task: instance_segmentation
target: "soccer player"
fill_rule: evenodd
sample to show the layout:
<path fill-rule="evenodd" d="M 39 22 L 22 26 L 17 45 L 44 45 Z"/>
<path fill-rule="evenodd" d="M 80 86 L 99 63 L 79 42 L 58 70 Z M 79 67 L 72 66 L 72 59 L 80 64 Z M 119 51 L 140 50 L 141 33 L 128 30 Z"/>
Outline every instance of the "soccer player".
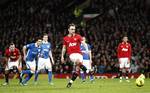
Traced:
<path fill-rule="evenodd" d="M 10 43 L 9 48 L 8 47 L 5 51 L 6 62 L 5 73 L 5 83 L 2 85 L 8 85 L 9 83 L 9 73 L 12 71 L 14 71 L 18 73 L 20 77 L 21 66 L 22 68 L 21 63 L 21 55 L 19 49 L 16 48 L 14 43 Z M 19 76 L 20 81 L 18 82 L 21 82 L 21 80 Z"/>
<path fill-rule="evenodd" d="M 73 82 L 77 78 L 78 74 L 78 73 L 75 69 L 76 66 L 81 68 L 85 73 L 87 69 L 86 68 L 83 64 L 82 66 L 83 57 L 80 49 L 80 47 L 82 39 L 82 37 L 78 34 L 75 33 L 76 26 L 74 25 L 76 24 L 71 23 L 73 24 L 69 24 L 68 29 L 69 34 L 63 38 L 63 44 L 61 56 L 61 62 L 64 63 L 64 56 L 67 50 L 67 54 L 68 54 L 71 61 L 72 62 L 74 63 L 74 70 L 76 71 L 73 71 L 71 79 L 67 85 L 67 88 L 70 88 Z M 88 50 L 86 46 L 86 51 Z"/>
<path fill-rule="evenodd" d="M 120 82 L 122 82 L 123 74 L 123 69 L 125 69 L 125 77 L 127 82 L 131 82 L 128 80 L 128 75 L 130 66 L 131 52 L 131 45 L 128 41 L 128 37 L 126 36 L 124 36 L 122 40 L 123 40 L 118 46 L 117 50 L 117 54 L 119 63 L 120 71 L 119 70 L 120 74 Z"/>
<path fill-rule="evenodd" d="M 23 78 L 24 74 L 27 74 L 27 76 L 22 82 L 21 84 L 23 85 L 27 85 L 27 81 L 30 80 L 30 79 L 35 72 L 36 66 L 36 61 L 37 63 L 39 53 L 41 49 L 40 47 L 42 40 L 39 38 L 38 37 L 35 43 L 31 43 L 24 46 L 23 49 L 24 60 L 26 63 L 27 69 L 26 70 L 22 70 L 21 73 L 21 75 L 20 75 L 23 80 Z"/>
<path fill-rule="evenodd" d="M 48 34 L 44 34 L 43 37 L 43 41 L 41 45 L 41 51 L 39 55 L 38 66 L 37 65 L 37 70 L 35 74 L 35 84 L 37 84 L 38 74 L 41 69 L 46 69 L 48 72 L 48 81 L 50 85 L 53 85 L 52 81 L 51 83 L 52 79 L 52 64 L 54 64 L 54 62 L 51 49 L 51 44 L 52 43 L 48 42 Z"/>
<path fill-rule="evenodd" d="M 87 69 L 86 73 L 85 74 L 84 71 L 81 70 L 80 73 L 82 81 L 85 82 L 86 74 L 87 72 L 87 75 L 88 73 L 90 77 L 90 81 L 93 82 L 94 78 L 94 74 L 93 76 L 94 72 L 92 69 L 92 58 L 91 49 L 90 45 L 86 43 L 86 38 L 84 37 L 82 37 L 83 41 L 82 42 L 88 47 L 88 51 L 86 51 L 86 49 L 82 43 L 80 47 L 83 57 L 83 64 Z"/>

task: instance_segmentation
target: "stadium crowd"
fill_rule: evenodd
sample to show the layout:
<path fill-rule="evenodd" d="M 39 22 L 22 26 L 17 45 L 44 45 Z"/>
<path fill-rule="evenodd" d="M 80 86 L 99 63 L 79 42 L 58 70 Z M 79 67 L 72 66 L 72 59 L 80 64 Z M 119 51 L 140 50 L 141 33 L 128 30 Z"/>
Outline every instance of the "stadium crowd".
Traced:
<path fill-rule="evenodd" d="M 93 63 L 93 67 L 96 73 L 113 73 L 118 72 L 117 47 L 123 35 L 127 35 L 132 46 L 132 50 L 131 73 L 142 72 L 150 72 L 150 40 L 149 42 L 150 34 L 150 23 L 146 15 L 147 15 L 148 8 L 145 2 L 149 0 L 126 0 L 122 1 L 118 0 L 91 0 L 90 4 L 87 9 L 96 10 L 96 12 L 100 14 L 99 16 L 95 18 L 90 20 L 86 20 L 86 26 L 83 27 L 79 26 L 76 31 L 83 35 L 88 39 L 88 43 L 92 46 Z M 72 64 L 69 63 L 69 60 L 66 60 L 67 64 L 61 64 L 60 60 L 61 52 L 62 39 L 65 34 L 66 36 L 67 30 L 67 25 L 72 22 L 75 18 L 73 12 L 74 7 L 69 7 L 69 10 L 66 6 L 67 0 L 64 2 L 61 0 L 17 0 L 8 3 L 7 6 L 0 8 L 0 19 L 1 23 L 0 25 L 1 29 L 0 34 L 0 51 L 1 59 L 4 55 L 4 52 L 10 41 L 13 41 L 20 50 L 22 50 L 23 45 L 34 41 L 34 39 L 44 33 L 48 33 L 50 42 L 52 43 L 53 54 L 55 62 L 55 65 L 53 69 L 54 73 L 70 73 L 72 68 L 71 67 Z"/>

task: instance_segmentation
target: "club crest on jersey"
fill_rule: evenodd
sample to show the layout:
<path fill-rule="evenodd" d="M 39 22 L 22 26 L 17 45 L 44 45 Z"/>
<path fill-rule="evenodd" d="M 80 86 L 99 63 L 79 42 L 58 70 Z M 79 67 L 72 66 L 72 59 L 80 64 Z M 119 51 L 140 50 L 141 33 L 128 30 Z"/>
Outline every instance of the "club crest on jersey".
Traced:
<path fill-rule="evenodd" d="M 74 38 L 75 41 L 78 39 Z"/>
<path fill-rule="evenodd" d="M 69 47 L 72 46 L 76 46 L 78 44 L 76 43 L 69 43 Z"/>

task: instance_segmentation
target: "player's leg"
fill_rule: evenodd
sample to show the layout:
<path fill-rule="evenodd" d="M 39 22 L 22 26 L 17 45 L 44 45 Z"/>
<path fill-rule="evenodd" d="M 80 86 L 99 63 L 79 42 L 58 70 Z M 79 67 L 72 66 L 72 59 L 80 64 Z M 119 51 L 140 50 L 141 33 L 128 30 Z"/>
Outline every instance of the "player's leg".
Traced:
<path fill-rule="evenodd" d="M 90 61 L 91 60 L 86 60 L 86 65 L 85 65 L 87 69 L 86 73 L 87 72 L 89 74 L 90 80 L 92 83 L 94 80 L 94 71 L 92 69 L 92 65 Z"/>
<path fill-rule="evenodd" d="M 16 74 L 18 75 L 19 81 L 19 85 L 22 81 L 22 80 L 20 76 L 21 71 L 22 67 L 22 65 L 21 63 L 20 65 L 18 60 L 14 63 L 13 68 L 16 72 Z"/>
<path fill-rule="evenodd" d="M 48 59 L 44 59 L 45 61 L 45 66 L 47 70 L 48 76 L 48 81 L 50 85 L 53 85 L 52 78 L 52 65 L 49 58 Z"/>
<path fill-rule="evenodd" d="M 78 75 L 78 72 L 76 70 L 76 66 L 74 65 L 73 69 L 74 69 L 72 73 L 72 75 L 70 80 L 67 85 L 67 88 L 69 88 L 73 85 L 72 84 L 76 79 Z"/>
<path fill-rule="evenodd" d="M 120 60 L 119 65 L 119 74 L 120 82 L 122 82 L 123 76 L 123 74 L 124 62 L 121 57 L 120 59 L 119 62 Z"/>
<path fill-rule="evenodd" d="M 80 75 L 83 83 L 84 82 L 85 82 L 86 77 L 86 73 L 81 69 L 80 71 Z M 82 64 L 86 67 L 86 63 L 84 59 Z"/>
<path fill-rule="evenodd" d="M 22 70 L 21 75 L 20 76 L 22 80 L 25 73 L 26 75 L 27 73 L 27 77 L 24 77 L 26 78 L 22 81 L 22 85 L 28 85 L 26 83 L 30 80 L 33 75 L 34 72 L 35 74 L 35 69 L 36 65 L 34 60 L 33 62 L 26 62 L 27 68 L 29 69 L 25 70 Z"/>
<path fill-rule="evenodd" d="M 37 84 L 37 82 L 39 74 L 39 70 L 36 70 L 35 72 L 34 83 Z"/>
<path fill-rule="evenodd" d="M 5 83 L 2 85 L 8 85 L 9 83 L 9 76 L 10 70 L 5 70 Z"/>
<path fill-rule="evenodd" d="M 78 75 L 78 72 L 76 70 L 76 65 L 80 67 L 79 68 L 83 70 L 85 73 L 87 69 L 86 68 L 82 63 L 83 59 L 82 55 L 77 53 L 74 53 L 69 56 L 71 61 L 74 62 L 75 66 L 74 64 L 74 70 L 76 71 L 73 71 L 71 80 L 69 82 L 67 85 L 68 88 L 70 88 L 72 84 L 76 79 Z M 78 68 L 78 70 L 79 70 L 79 69 Z"/>
<path fill-rule="evenodd" d="M 129 75 L 130 63 L 128 63 L 128 58 L 125 63 L 125 72 L 126 70 L 125 74 L 125 78 L 127 82 L 131 82 L 129 80 Z"/>
<path fill-rule="evenodd" d="M 44 69 L 44 62 L 43 58 L 39 58 L 37 65 L 37 70 L 36 68 L 34 80 L 35 84 L 37 84 L 38 77 L 39 75 L 39 71 L 42 69 Z"/>
<path fill-rule="evenodd" d="M 90 80 L 93 84 L 94 78 L 94 72 L 92 69 L 90 70 L 89 71 Z"/>
<path fill-rule="evenodd" d="M 19 84 L 20 83 L 22 82 L 22 78 L 20 76 L 21 73 L 20 68 L 17 68 L 17 72 L 19 80 Z"/>
<path fill-rule="evenodd" d="M 12 62 L 8 61 L 7 66 L 6 66 L 4 74 L 5 74 L 5 83 L 2 85 L 8 85 L 9 83 L 9 76 L 10 70 L 13 66 Z"/>
<path fill-rule="evenodd" d="M 86 73 L 85 75 L 84 71 L 80 70 L 80 76 L 82 80 L 82 82 L 85 82 L 86 77 Z"/>

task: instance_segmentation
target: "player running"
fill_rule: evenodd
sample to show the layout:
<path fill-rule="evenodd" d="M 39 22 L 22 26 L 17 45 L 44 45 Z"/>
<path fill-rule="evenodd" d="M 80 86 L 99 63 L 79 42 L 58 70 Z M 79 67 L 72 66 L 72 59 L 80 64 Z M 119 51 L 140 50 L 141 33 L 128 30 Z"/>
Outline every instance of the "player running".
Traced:
<path fill-rule="evenodd" d="M 22 81 L 22 85 L 27 85 L 27 81 L 30 80 L 31 76 L 32 78 L 33 73 L 35 73 L 36 65 L 37 59 L 38 61 L 38 56 L 40 51 L 40 47 L 42 40 L 39 38 L 38 38 L 35 43 L 31 43 L 24 46 L 23 48 L 24 60 L 26 63 L 27 69 L 26 70 L 22 70 L 21 75 L 20 75 L 23 80 L 24 73 L 25 74 L 27 74 L 27 77 Z"/>

